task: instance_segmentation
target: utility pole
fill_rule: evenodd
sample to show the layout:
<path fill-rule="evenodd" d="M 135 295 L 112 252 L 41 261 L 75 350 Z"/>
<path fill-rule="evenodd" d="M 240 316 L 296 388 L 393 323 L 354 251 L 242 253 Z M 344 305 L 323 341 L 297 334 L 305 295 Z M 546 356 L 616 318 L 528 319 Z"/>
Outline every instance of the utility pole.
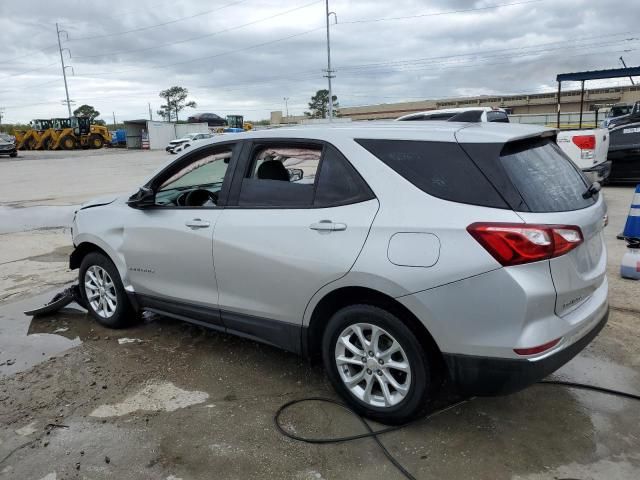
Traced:
<path fill-rule="evenodd" d="M 622 56 L 620 56 L 619 59 L 624 67 L 625 68 L 627 68 L 627 66 Z M 635 83 L 632 77 L 630 76 L 629 78 L 631 82 L 632 85 L 635 85 Z"/>
<path fill-rule="evenodd" d="M 329 12 L 329 0 L 325 0 L 326 14 L 326 23 L 327 45 L 327 74 L 326 76 L 328 80 L 328 118 L 331 123 L 333 119 L 333 105 L 332 84 L 331 79 L 334 78 L 333 71 L 331 67 L 330 33 L 330 24 L 329 20 L 331 15 L 334 15 L 335 21 L 337 24 L 337 16 L 335 12 Z"/>
<path fill-rule="evenodd" d="M 68 114 L 70 118 L 72 116 L 71 109 L 71 102 L 69 98 L 69 94 L 67 81 L 66 74 L 66 68 L 64 61 L 63 54 L 63 50 L 61 44 L 60 34 L 65 33 L 68 39 L 68 34 L 65 30 L 60 30 L 57 22 L 56 24 L 57 38 L 61 63 L 66 95 L 66 102 L 68 109 Z"/>
<path fill-rule="evenodd" d="M 285 108 L 287 121 L 288 121 L 289 114 L 288 107 L 288 103 L 289 97 L 283 97 L 285 104 Z"/>
<path fill-rule="evenodd" d="M 3 108 L 5 107 L 0 107 L 0 128 L 2 124 L 3 113 L 5 109 Z"/>
<path fill-rule="evenodd" d="M 148 103 L 149 117 L 150 121 L 154 121 L 153 120 L 152 110 L 150 102 Z"/>
<path fill-rule="evenodd" d="M 113 124 L 115 128 L 116 122 L 115 112 L 112 112 L 113 118 Z"/>

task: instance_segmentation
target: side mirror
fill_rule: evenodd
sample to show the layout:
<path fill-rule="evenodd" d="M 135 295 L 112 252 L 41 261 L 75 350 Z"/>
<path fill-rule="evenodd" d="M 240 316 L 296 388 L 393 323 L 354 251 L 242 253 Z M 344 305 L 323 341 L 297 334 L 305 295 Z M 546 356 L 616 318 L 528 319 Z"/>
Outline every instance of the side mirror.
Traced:
<path fill-rule="evenodd" d="M 140 209 L 151 207 L 155 205 L 155 193 L 151 188 L 147 187 L 141 187 L 137 192 L 128 199 L 127 203 L 130 207 Z"/>

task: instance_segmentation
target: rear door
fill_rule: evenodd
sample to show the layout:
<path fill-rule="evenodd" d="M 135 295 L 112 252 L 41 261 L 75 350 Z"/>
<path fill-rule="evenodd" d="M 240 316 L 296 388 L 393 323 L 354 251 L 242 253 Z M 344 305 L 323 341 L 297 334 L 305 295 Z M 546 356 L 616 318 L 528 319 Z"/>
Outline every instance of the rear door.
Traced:
<path fill-rule="evenodd" d="M 530 212 L 517 212 L 526 223 L 568 225 L 580 226 L 584 240 L 580 246 L 566 254 L 550 260 L 550 269 L 557 294 L 556 313 L 560 316 L 566 315 L 587 301 L 596 290 L 604 284 L 606 272 L 606 252 L 603 233 L 606 205 L 600 193 L 593 196 L 583 196 L 588 187 L 586 179 L 562 152 L 551 139 L 538 141 L 516 142 L 510 146 L 506 146 L 501 155 L 501 162 L 510 179 L 521 195 Z"/>
<path fill-rule="evenodd" d="M 282 339 L 269 337 L 284 331 L 277 327 L 271 328 L 268 319 L 300 328 L 308 300 L 323 286 L 343 276 L 350 270 L 363 246 L 378 208 L 378 201 L 361 177 L 335 147 L 318 141 L 296 140 L 259 140 L 248 142 L 243 149 L 242 158 L 233 180 L 230 203 L 218 219 L 214 236 L 214 260 L 219 292 L 219 304 L 225 325 L 230 331 L 256 337 L 286 347 Z"/>

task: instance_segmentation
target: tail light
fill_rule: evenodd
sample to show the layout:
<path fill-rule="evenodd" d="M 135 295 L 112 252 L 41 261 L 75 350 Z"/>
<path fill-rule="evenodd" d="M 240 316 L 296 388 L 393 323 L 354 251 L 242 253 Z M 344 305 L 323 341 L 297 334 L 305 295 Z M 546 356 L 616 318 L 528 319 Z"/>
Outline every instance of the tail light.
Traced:
<path fill-rule="evenodd" d="M 516 224 L 506 223 L 475 223 L 466 228 L 468 232 L 503 266 L 511 266 L 546 260 L 563 255 L 574 249 L 584 241 L 580 228 L 576 226 L 562 225 Z"/>
<path fill-rule="evenodd" d="M 595 135 L 578 135 L 573 137 L 572 136 L 572 141 L 581 151 L 581 159 L 593 159 L 595 154 L 596 140 Z"/>

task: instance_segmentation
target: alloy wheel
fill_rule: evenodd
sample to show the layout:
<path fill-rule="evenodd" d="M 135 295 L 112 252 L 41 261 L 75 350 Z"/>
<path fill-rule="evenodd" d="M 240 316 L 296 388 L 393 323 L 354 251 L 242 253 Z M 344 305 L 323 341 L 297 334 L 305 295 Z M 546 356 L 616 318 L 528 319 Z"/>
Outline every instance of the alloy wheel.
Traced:
<path fill-rule="evenodd" d="M 337 339 L 335 349 L 335 362 L 341 379 L 352 394 L 361 401 L 371 406 L 378 407 L 392 407 L 402 402 L 408 393 L 411 385 L 411 368 L 407 355 L 398 341 L 387 331 L 375 325 L 366 323 L 360 323 L 351 325 L 344 329 Z"/>
<path fill-rule="evenodd" d="M 111 277 L 105 269 L 97 265 L 93 265 L 86 270 L 84 281 L 86 298 L 91 307 L 97 315 L 103 318 L 109 318 L 113 316 L 117 308 L 117 300 L 116 287 Z"/>

